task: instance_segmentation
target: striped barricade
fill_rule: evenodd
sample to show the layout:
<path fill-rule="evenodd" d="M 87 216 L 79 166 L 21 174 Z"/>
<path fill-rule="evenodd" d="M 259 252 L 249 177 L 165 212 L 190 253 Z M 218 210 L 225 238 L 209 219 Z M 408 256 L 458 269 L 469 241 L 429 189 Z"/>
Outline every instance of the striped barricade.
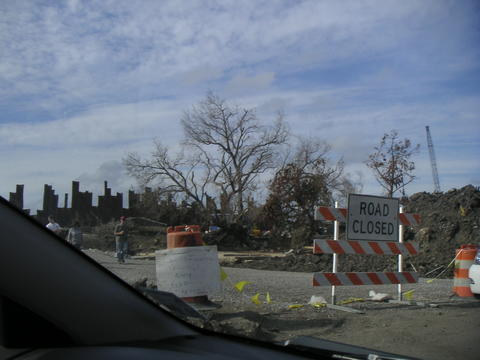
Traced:
<path fill-rule="evenodd" d="M 421 217 L 419 214 L 403 213 L 399 213 L 399 221 L 401 225 L 408 226 L 414 226 L 419 225 L 421 221 Z"/>
<path fill-rule="evenodd" d="M 313 273 L 313 286 L 341 286 L 364 285 L 382 285 L 399 284 L 414 283 L 418 282 L 418 273 L 412 272 L 357 272 L 335 273 L 320 273 Z"/>
<path fill-rule="evenodd" d="M 377 255 L 416 255 L 419 251 L 418 243 L 412 242 L 405 243 L 385 241 L 356 241 L 352 240 L 348 241 L 342 240 L 333 240 L 315 239 L 313 251 L 314 254 L 354 254 Z"/>
<path fill-rule="evenodd" d="M 333 221 L 346 222 L 348 213 L 346 208 L 338 208 L 330 207 L 320 206 L 315 208 L 314 215 L 315 220 L 328 221 Z M 420 224 L 421 220 L 421 216 L 418 214 L 403 213 L 399 213 L 399 221 L 400 225 L 411 226 L 415 226 Z"/>
<path fill-rule="evenodd" d="M 330 221 L 335 221 L 346 222 L 347 214 L 347 209 L 345 208 L 339 208 L 320 206 L 315 208 L 314 217 L 315 220 Z"/>

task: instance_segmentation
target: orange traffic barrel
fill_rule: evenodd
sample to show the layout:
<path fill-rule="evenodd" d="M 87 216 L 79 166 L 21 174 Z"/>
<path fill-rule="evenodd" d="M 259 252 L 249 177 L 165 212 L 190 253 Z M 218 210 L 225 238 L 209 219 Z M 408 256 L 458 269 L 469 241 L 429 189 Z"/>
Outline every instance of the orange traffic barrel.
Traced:
<path fill-rule="evenodd" d="M 455 264 L 454 275 L 454 285 L 453 290 L 455 294 L 461 297 L 473 297 L 470 287 L 470 282 L 468 276 L 469 268 L 474 262 L 475 257 L 477 250 L 477 246 L 472 244 L 465 245 L 461 245 L 459 249 L 456 250 Z"/>
<path fill-rule="evenodd" d="M 181 226 L 169 227 L 167 229 L 167 249 L 196 246 L 201 246 L 205 244 L 202 239 L 199 225 L 185 225 Z"/>
<path fill-rule="evenodd" d="M 200 225 L 184 225 L 182 226 L 167 227 L 167 249 L 172 249 L 176 248 L 200 246 L 205 245 L 202 239 Z M 202 296 L 186 297 L 181 298 L 184 301 L 190 303 L 199 309 L 202 310 L 212 309 L 220 307 L 220 306 L 210 301 L 206 295 L 200 295 Z"/>

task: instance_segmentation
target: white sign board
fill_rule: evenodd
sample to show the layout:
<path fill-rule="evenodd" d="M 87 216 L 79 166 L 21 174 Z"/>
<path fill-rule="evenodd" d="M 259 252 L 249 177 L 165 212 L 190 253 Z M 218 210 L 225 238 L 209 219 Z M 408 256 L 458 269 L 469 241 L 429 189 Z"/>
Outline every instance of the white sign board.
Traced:
<path fill-rule="evenodd" d="M 398 223 L 399 199 L 366 195 L 350 194 L 348 200 L 347 235 L 347 240 L 373 240 L 398 241 Z"/>
<path fill-rule="evenodd" d="M 171 249 L 156 251 L 156 272 L 157 286 L 158 290 L 170 292 L 180 297 L 189 297 L 207 295 L 220 291 L 220 270 L 216 246 L 197 246 Z"/>

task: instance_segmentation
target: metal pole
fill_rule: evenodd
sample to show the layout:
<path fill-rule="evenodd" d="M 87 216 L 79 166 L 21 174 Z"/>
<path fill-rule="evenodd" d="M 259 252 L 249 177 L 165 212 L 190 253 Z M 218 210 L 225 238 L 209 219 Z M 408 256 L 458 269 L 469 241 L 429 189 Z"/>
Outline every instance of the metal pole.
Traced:
<path fill-rule="evenodd" d="M 335 241 L 339 240 L 339 221 L 335 220 L 334 223 L 334 239 Z M 335 273 L 337 272 L 338 254 L 334 253 L 333 256 L 333 267 L 332 272 Z M 335 288 L 336 288 L 333 284 L 331 287 L 331 302 L 334 306 L 336 302 Z M 339 207 L 338 201 L 336 201 L 335 204 L 335 208 Z"/>
<path fill-rule="evenodd" d="M 403 255 L 399 254 L 401 255 L 398 255 L 398 272 L 402 272 L 403 270 Z M 404 232 L 404 227 L 403 225 L 399 225 L 399 242 L 403 244 Z M 398 284 L 398 300 L 402 302 L 402 284 Z M 403 213 L 404 209 L 402 205 L 400 205 L 400 211 L 398 212 Z"/>

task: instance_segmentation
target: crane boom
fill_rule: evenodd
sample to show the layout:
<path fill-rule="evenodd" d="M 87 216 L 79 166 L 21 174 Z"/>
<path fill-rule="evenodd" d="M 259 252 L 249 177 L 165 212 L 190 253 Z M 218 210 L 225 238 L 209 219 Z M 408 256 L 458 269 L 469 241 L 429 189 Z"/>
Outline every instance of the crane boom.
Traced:
<path fill-rule="evenodd" d="M 429 152 L 432 171 L 432 173 L 434 184 L 434 191 L 436 192 L 440 192 L 440 185 L 435 155 L 434 151 L 433 144 L 429 128 L 429 126 L 426 126 L 427 141 Z"/>

